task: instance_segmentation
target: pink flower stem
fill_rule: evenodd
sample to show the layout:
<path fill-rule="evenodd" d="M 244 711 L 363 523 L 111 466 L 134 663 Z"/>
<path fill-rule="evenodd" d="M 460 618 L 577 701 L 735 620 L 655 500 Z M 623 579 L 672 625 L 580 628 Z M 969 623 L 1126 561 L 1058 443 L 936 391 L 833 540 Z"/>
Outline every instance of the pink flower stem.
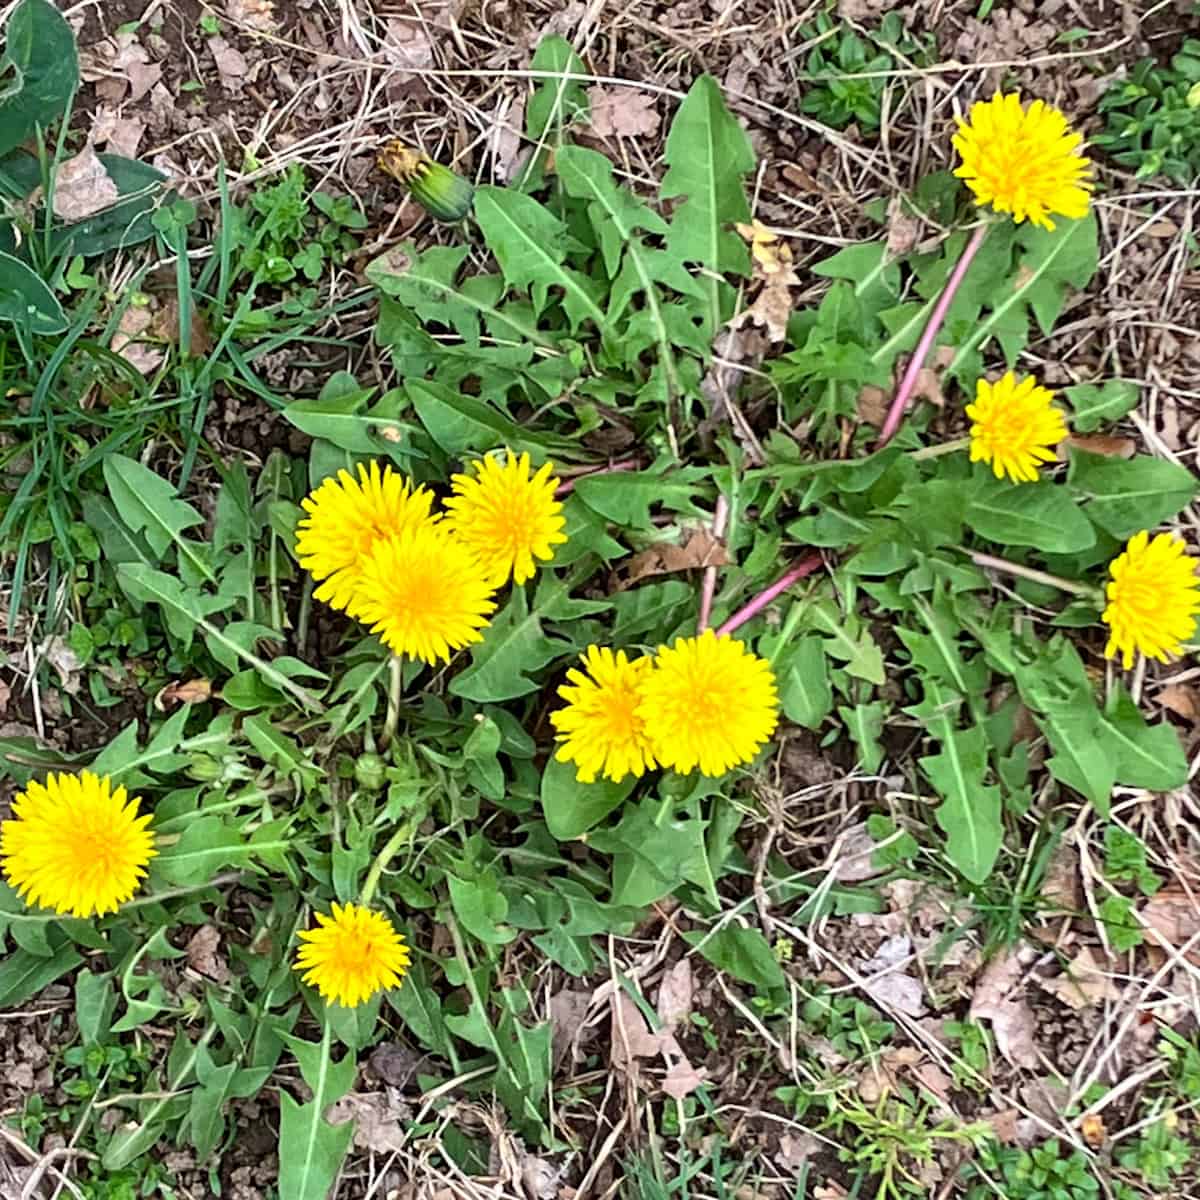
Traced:
<path fill-rule="evenodd" d="M 947 313 L 963 280 L 987 233 L 989 226 L 985 222 L 976 228 L 964 249 L 933 310 L 890 406 L 875 449 L 882 449 L 897 432 L 905 416 L 908 403 L 915 389 L 919 373 L 923 367 Z"/>
<path fill-rule="evenodd" d="M 820 568 L 824 561 L 820 553 L 813 553 L 795 564 L 773 584 L 766 588 L 724 622 L 716 631 L 718 636 L 731 633 L 754 617 L 794 584 Z"/>
<path fill-rule="evenodd" d="M 701 593 L 697 631 L 700 635 L 708 628 L 717 580 L 718 568 L 716 564 L 705 567 Z M 720 541 L 724 534 L 729 511 L 727 500 L 723 494 L 717 498 L 712 525 L 712 534 L 714 541 Z"/>
<path fill-rule="evenodd" d="M 560 476 L 574 475 L 572 478 L 564 478 L 555 490 L 555 496 L 560 497 L 568 495 L 575 489 L 577 479 L 614 472 L 637 470 L 640 464 L 638 459 L 631 458 L 601 467 L 586 467 L 564 470 L 559 472 Z"/>

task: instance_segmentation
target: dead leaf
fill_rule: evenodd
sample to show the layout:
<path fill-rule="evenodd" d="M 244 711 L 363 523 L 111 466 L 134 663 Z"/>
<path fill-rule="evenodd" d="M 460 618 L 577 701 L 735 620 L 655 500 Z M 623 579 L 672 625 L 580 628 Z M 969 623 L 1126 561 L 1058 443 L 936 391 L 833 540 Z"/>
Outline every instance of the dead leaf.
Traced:
<path fill-rule="evenodd" d="M 660 543 L 634 555 L 623 564 L 616 585 L 616 591 L 623 591 L 644 579 L 654 576 L 707 567 L 728 565 L 730 561 L 723 543 L 714 538 L 710 530 L 698 529 L 691 533 L 683 546 L 673 543 Z"/>
<path fill-rule="evenodd" d="M 145 122 L 130 117 L 122 116 L 116 108 L 109 106 L 101 106 L 96 109 L 89 139 L 91 145 L 105 147 L 108 153 L 130 158 L 135 157 L 147 127 Z"/>
<path fill-rule="evenodd" d="M 882 426 L 890 405 L 891 394 L 873 385 L 863 385 L 855 405 L 859 421 L 878 427 Z"/>
<path fill-rule="evenodd" d="M 611 1061 L 615 1066 L 628 1070 L 635 1058 L 653 1057 L 660 1053 L 663 1043 L 662 1037 L 652 1032 L 640 1008 L 618 987 L 612 997 Z"/>
<path fill-rule="evenodd" d="M 434 47 L 424 24 L 420 21 L 402 19 L 393 17 L 388 20 L 384 45 L 386 56 L 390 64 L 401 70 L 413 71 L 427 70 L 435 64 Z"/>
<path fill-rule="evenodd" d="M 664 1093 L 674 1099 L 681 1100 L 693 1092 L 706 1080 L 707 1072 L 705 1068 L 694 1068 L 685 1058 L 680 1058 L 670 1068 L 662 1083 Z"/>
<path fill-rule="evenodd" d="M 897 1091 L 900 1085 L 902 1073 L 916 1065 L 922 1057 L 922 1052 L 915 1047 L 906 1046 L 886 1051 L 872 1062 L 859 1078 L 857 1089 L 860 1098 L 870 1105 L 878 1102 L 885 1094 Z"/>
<path fill-rule="evenodd" d="M 907 253 L 912 250 L 918 239 L 922 223 L 910 210 L 903 196 L 896 194 L 889 204 L 887 215 L 887 252 L 890 257 L 896 257 Z"/>
<path fill-rule="evenodd" d="M 80 687 L 80 674 L 84 664 L 80 657 L 61 636 L 56 634 L 47 640 L 42 649 L 42 655 L 58 674 L 61 689 L 71 695 L 77 694 Z"/>
<path fill-rule="evenodd" d="M 657 133 L 661 121 L 652 95 L 634 88 L 594 86 L 588 90 L 591 116 L 591 129 L 598 137 L 621 136 L 652 136 Z"/>
<path fill-rule="evenodd" d="M 552 1029 L 552 1061 L 555 1069 L 563 1062 L 571 1050 L 584 1023 L 591 1003 L 591 992 L 564 988 L 549 998 L 549 1013 Z"/>
<path fill-rule="evenodd" d="M 212 683 L 203 677 L 184 681 L 173 681 L 161 689 L 154 699 L 155 708 L 159 711 L 166 711 L 175 706 L 202 703 L 210 699 L 212 695 Z"/>
<path fill-rule="evenodd" d="M 792 272 L 763 287 L 750 305 L 735 317 L 730 323 L 731 327 L 738 328 L 750 321 L 766 330 L 768 341 L 773 344 L 784 342 L 787 336 L 787 325 L 793 310 L 793 304 L 789 286 L 800 281 Z"/>
<path fill-rule="evenodd" d="M 228 90 L 235 92 L 240 91 L 244 77 L 248 74 L 249 68 L 247 61 L 243 55 L 223 37 L 214 36 L 207 39 L 209 49 L 213 56 L 222 85 Z"/>
<path fill-rule="evenodd" d="M 1015 1144 L 1018 1138 L 1018 1123 L 1021 1118 L 1020 1109 L 1010 1108 L 993 1114 L 987 1117 L 986 1121 L 992 1128 L 998 1141 L 1007 1145 Z"/>
<path fill-rule="evenodd" d="M 680 1024 L 687 1021 L 691 1015 L 693 996 L 693 978 L 691 962 L 687 957 L 681 959 L 664 975 L 659 987 L 657 1002 L 657 1012 L 665 1032 L 674 1033 Z"/>
<path fill-rule="evenodd" d="M 407 1087 L 413 1080 L 417 1072 L 428 1060 L 429 1056 L 403 1045 L 385 1042 L 375 1047 L 370 1056 L 369 1065 L 375 1076 L 387 1085 L 401 1089 Z"/>
<path fill-rule="evenodd" d="M 857 883 L 873 877 L 889 869 L 885 866 L 876 864 L 874 860 L 877 844 L 867 831 L 866 822 L 861 822 L 847 829 L 837 843 L 835 861 L 831 864 L 834 881 L 845 883 Z"/>
<path fill-rule="evenodd" d="M 545 1159 L 531 1155 L 524 1155 L 520 1168 L 520 1182 L 527 1196 L 532 1200 L 556 1200 L 559 1194 L 559 1182 L 563 1172 Z"/>
<path fill-rule="evenodd" d="M 192 969 L 219 984 L 226 982 L 229 977 L 229 969 L 223 957 L 218 954 L 221 937 L 220 931 L 210 923 L 197 928 L 189 939 L 186 948 L 186 956 L 188 964 Z"/>
<path fill-rule="evenodd" d="M 231 21 L 259 32 L 275 32 L 277 25 L 273 0 L 225 0 L 225 10 Z"/>
<path fill-rule="evenodd" d="M 1077 912 L 1082 907 L 1083 901 L 1079 870 L 1079 851 L 1069 842 L 1063 841 L 1055 850 L 1047 867 L 1041 891 L 1046 908 L 1056 911 Z"/>
<path fill-rule="evenodd" d="M 1102 1116 L 1096 1112 L 1084 1116 L 1080 1122 L 1080 1131 L 1084 1138 L 1091 1147 L 1096 1148 L 1103 1146 L 1107 1138 L 1107 1131 Z"/>
<path fill-rule="evenodd" d="M 492 177 L 501 183 L 509 183 L 517 173 L 519 164 L 524 160 L 522 131 L 524 127 L 525 99 L 524 93 L 519 93 L 514 99 L 502 98 L 497 105 L 492 146 Z"/>
<path fill-rule="evenodd" d="M 164 342 L 176 345 L 180 344 L 180 308 L 177 294 L 170 294 L 163 299 L 152 320 L 150 331 L 154 337 Z M 193 356 L 204 356 L 212 347 L 212 338 L 203 315 L 194 305 L 191 310 L 188 351 Z"/>
<path fill-rule="evenodd" d="M 1134 457 L 1137 449 L 1137 442 L 1134 438 L 1095 434 L 1089 435 L 1069 435 L 1055 448 L 1058 462 L 1069 462 L 1069 449 L 1076 449 L 1101 456 L 1128 459 Z"/>
<path fill-rule="evenodd" d="M 776 1150 L 774 1156 L 777 1163 L 785 1169 L 797 1173 L 803 1169 L 813 1155 L 818 1153 L 825 1147 L 820 1139 L 806 1132 L 798 1134 L 785 1133 L 779 1136 Z"/>
<path fill-rule="evenodd" d="M 1091 948 L 1084 946 L 1060 976 L 1045 980 L 1038 980 L 1042 989 L 1076 1011 L 1121 998 L 1121 989 L 1097 961 Z"/>
<path fill-rule="evenodd" d="M 80 51 L 81 78 L 86 82 L 95 83 L 98 101 L 116 104 L 124 99 L 134 105 L 161 80 L 163 69 L 161 64 L 151 61 L 148 53 L 132 32 L 122 32 L 91 47 Z"/>
<path fill-rule="evenodd" d="M 970 1009 L 970 1020 L 986 1019 L 991 1022 L 997 1046 L 1003 1056 L 1015 1065 L 1032 1068 L 1039 1064 L 1034 1038 L 1036 1018 L 1031 1007 L 1023 998 L 1011 998 L 1010 993 L 1022 982 L 1025 966 L 1022 960 L 1028 950 L 1019 946 L 993 958 L 985 969 L 976 986 Z"/>
<path fill-rule="evenodd" d="M 1195 688 L 1187 684 L 1170 684 L 1157 692 L 1155 699 L 1165 707 L 1194 725 L 1200 723 L 1200 696 Z"/>
<path fill-rule="evenodd" d="M 112 206 L 120 197 L 119 189 L 99 159 L 93 146 L 89 144 L 77 155 L 60 163 L 54 181 L 53 210 L 55 215 L 67 223 L 78 222 Z"/>
<path fill-rule="evenodd" d="M 142 336 L 148 332 L 153 320 L 153 315 L 148 306 L 129 304 L 122 314 L 110 344 L 112 351 L 124 358 L 143 374 L 150 374 L 160 366 L 165 358 L 165 351 L 142 340 Z"/>
<path fill-rule="evenodd" d="M 3 715 L 7 710 L 8 704 L 11 698 L 11 688 L 7 681 L 0 679 L 0 715 Z"/>
<path fill-rule="evenodd" d="M 399 1153 L 405 1148 L 405 1123 L 411 1115 L 407 1105 L 393 1104 L 386 1095 L 379 1093 L 360 1093 L 352 1092 L 342 1097 L 326 1110 L 325 1119 L 332 1125 L 341 1125 L 351 1121 L 355 1121 L 354 1144 L 358 1148 L 384 1154 Z"/>
<path fill-rule="evenodd" d="M 1168 887 L 1149 899 L 1140 911 L 1140 915 L 1149 927 L 1146 932 L 1149 940 L 1168 950 L 1180 950 L 1200 933 L 1200 903 L 1181 889 Z M 1192 944 L 1185 956 L 1190 962 L 1200 964 L 1200 941 Z"/>

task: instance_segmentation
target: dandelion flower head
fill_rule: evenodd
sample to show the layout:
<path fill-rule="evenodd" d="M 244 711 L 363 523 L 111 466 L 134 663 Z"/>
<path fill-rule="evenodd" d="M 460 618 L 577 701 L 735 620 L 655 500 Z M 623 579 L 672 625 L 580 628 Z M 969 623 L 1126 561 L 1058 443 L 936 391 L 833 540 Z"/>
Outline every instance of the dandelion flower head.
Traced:
<path fill-rule="evenodd" d="M 1148 531 L 1140 531 L 1129 540 L 1124 551 L 1109 565 L 1111 580 L 1106 587 L 1108 603 L 1101 616 L 1111 633 L 1105 653 L 1110 658 L 1120 654 L 1124 668 L 1132 667 L 1136 652 L 1163 662 L 1176 653 L 1196 634 L 1196 615 L 1200 610 L 1200 578 L 1195 574 L 1200 562 L 1186 554 L 1184 541 L 1166 532 L 1151 538 Z"/>
<path fill-rule="evenodd" d="M 966 407 L 965 412 L 972 422 L 970 430 L 970 459 L 990 464 L 997 479 L 1007 475 L 1013 482 L 1036 482 L 1040 464 L 1055 460 L 1055 446 L 1069 434 L 1062 412 L 1052 406 L 1053 394 L 1030 376 L 1020 380 L 1010 371 L 994 384 L 981 379 L 977 382 L 976 401 Z"/>
<path fill-rule="evenodd" d="M 424 523 L 380 540 L 362 563 L 349 613 L 369 626 L 394 654 L 419 659 L 428 664 L 449 660 L 453 652 L 481 639 L 480 630 L 487 626 L 495 609 L 494 588 L 477 557 L 442 524 Z"/>
<path fill-rule="evenodd" d="M 1089 204 L 1091 164 L 1082 153 L 1082 136 L 1072 131 L 1063 112 L 1037 99 L 1024 109 L 1017 93 L 997 93 L 989 100 L 975 103 L 951 141 L 963 162 L 954 173 L 967 183 L 979 205 L 990 205 L 996 212 L 1009 213 L 1017 224 L 1026 220 L 1052 231 L 1055 227 L 1051 213 L 1074 219 L 1085 217 Z"/>
<path fill-rule="evenodd" d="M 685 774 L 698 767 L 707 776 L 720 776 L 738 764 L 750 761 L 773 733 L 778 719 L 776 682 L 769 664 L 730 636 L 718 637 L 710 629 L 698 637 L 678 638 L 672 647 L 660 646 L 648 678 L 642 684 L 643 699 L 638 709 L 658 763 Z"/>
<path fill-rule="evenodd" d="M 536 559 L 547 560 L 553 557 L 554 547 L 567 541 L 562 505 L 554 496 L 559 482 L 548 462 L 531 475 L 531 461 L 528 452 L 517 456 L 506 450 L 503 461 L 489 456 L 471 463 L 475 475 L 459 474 L 452 477 L 453 496 L 446 500 L 447 523 L 451 530 L 477 554 L 498 588 L 511 577 L 519 585 L 535 575 Z"/>
<path fill-rule="evenodd" d="M 335 902 L 331 907 L 331 914 L 315 913 L 316 927 L 298 934 L 303 943 L 297 954 L 295 969 L 301 972 L 305 983 L 315 988 L 325 1001 L 352 1008 L 370 999 L 376 992 L 400 985 L 410 963 L 409 951 L 403 938 L 382 913 L 351 903 L 341 905 Z"/>
<path fill-rule="evenodd" d="M 110 779 L 87 772 L 50 774 L 43 783 L 32 780 L 12 804 L 12 819 L 0 823 L 0 862 L 5 877 L 26 903 L 81 918 L 113 912 L 134 894 L 146 874 L 147 863 L 156 853 L 149 815 L 138 815 L 139 798 L 129 799 L 124 786 L 112 787 Z"/>
<path fill-rule="evenodd" d="M 619 782 L 628 774 L 639 777 L 656 764 L 638 707 L 642 699 L 642 685 L 652 669 L 649 657 L 628 658 L 625 652 L 592 646 L 581 656 L 585 670 L 571 669 L 567 676 L 569 683 L 559 688 L 558 694 L 567 704 L 550 715 L 552 723 L 559 734 L 561 743 L 556 756 L 559 762 L 575 762 L 579 781 L 593 783 L 598 775 Z"/>
<path fill-rule="evenodd" d="M 307 515 L 298 522 L 296 551 L 299 562 L 320 584 L 314 594 L 317 599 L 343 611 L 351 607 L 364 560 L 379 541 L 433 521 L 430 511 L 433 495 L 422 487 L 413 487 L 409 480 L 388 465 L 381 468 L 376 460 L 367 465 L 358 464 L 357 479 L 343 468 L 336 476 L 325 480 L 301 503 Z"/>

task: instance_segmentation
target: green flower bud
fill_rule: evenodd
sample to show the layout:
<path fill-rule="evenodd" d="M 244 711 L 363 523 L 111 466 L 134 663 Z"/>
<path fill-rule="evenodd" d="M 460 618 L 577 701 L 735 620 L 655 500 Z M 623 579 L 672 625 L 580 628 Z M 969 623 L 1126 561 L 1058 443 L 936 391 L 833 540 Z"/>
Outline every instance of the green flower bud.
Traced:
<path fill-rule="evenodd" d="M 475 191 L 471 183 L 445 166 L 435 162 L 423 154 L 410 150 L 398 141 L 392 141 L 380 153 L 378 161 L 379 168 L 407 186 L 411 195 L 436 219 L 445 222 L 458 222 L 469 214 Z"/>
<path fill-rule="evenodd" d="M 384 761 L 377 753 L 364 753 L 357 758 L 354 768 L 354 776 L 357 785 L 367 791 L 378 791 L 383 787 L 386 781 L 386 765 Z"/>
<path fill-rule="evenodd" d="M 223 771 L 222 764 L 210 756 L 197 754 L 190 758 L 186 771 L 189 778 L 199 782 L 213 782 L 221 778 Z"/>

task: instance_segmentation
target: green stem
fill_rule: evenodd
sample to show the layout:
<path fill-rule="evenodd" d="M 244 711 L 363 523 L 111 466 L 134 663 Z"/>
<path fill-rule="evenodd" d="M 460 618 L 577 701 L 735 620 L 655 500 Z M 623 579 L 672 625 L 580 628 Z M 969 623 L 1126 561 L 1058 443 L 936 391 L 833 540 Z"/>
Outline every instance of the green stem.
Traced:
<path fill-rule="evenodd" d="M 362 907 L 368 907 L 371 903 L 378 886 L 383 871 L 391 859 L 404 842 L 410 839 L 411 835 L 410 823 L 406 821 L 400 824 L 374 860 L 360 894 L 359 903 Z"/>
<path fill-rule="evenodd" d="M 914 461 L 919 461 L 931 459 L 957 452 L 968 448 L 970 444 L 970 437 L 963 437 L 928 446 L 909 452 L 908 457 Z"/>
<path fill-rule="evenodd" d="M 999 571 L 1053 587 L 1072 594 L 1099 602 L 1102 598 L 1100 590 L 1094 586 L 1075 581 L 991 555 L 958 547 L 978 566 Z"/>
<path fill-rule="evenodd" d="M 403 660 L 394 654 L 389 661 L 389 689 L 385 721 L 379 742 L 380 748 L 388 748 L 398 727 L 403 685 Z"/>

